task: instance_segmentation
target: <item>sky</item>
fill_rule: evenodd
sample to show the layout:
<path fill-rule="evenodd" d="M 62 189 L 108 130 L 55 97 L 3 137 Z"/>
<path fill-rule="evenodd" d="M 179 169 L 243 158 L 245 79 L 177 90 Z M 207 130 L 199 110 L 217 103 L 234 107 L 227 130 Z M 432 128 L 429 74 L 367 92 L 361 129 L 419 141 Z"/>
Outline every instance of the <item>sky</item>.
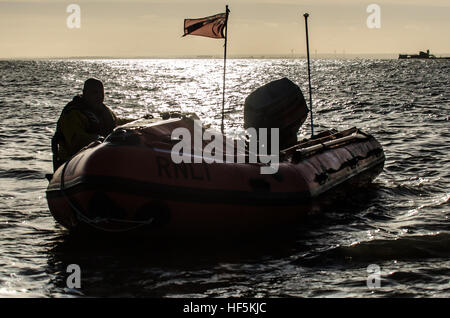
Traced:
<path fill-rule="evenodd" d="M 266 56 L 275 55 L 288 56 L 306 54 L 304 12 L 311 14 L 308 20 L 311 54 L 343 54 L 352 55 L 413 53 L 428 49 L 437 56 L 450 55 L 450 0 L 377 0 L 369 1 L 347 0 L 176 0 L 44 0 L 0 1 L 0 58 L 85 57 L 171 57 L 223 56 L 223 40 L 194 36 L 182 37 L 184 18 L 200 18 L 225 11 L 225 5 L 229 4 L 230 14 L 228 25 L 228 56 Z M 80 28 L 69 28 L 66 21 L 69 16 L 65 9 L 71 4 L 78 4 L 80 8 Z M 368 28 L 367 20 L 374 12 L 366 12 L 369 4 L 376 4 L 380 7 L 379 28 Z"/>

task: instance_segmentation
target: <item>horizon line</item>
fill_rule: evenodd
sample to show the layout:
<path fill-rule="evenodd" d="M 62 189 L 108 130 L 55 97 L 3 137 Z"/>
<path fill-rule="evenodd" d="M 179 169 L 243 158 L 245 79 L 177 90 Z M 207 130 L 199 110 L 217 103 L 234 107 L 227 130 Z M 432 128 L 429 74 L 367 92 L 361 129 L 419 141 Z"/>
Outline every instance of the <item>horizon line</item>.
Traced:
<path fill-rule="evenodd" d="M 113 56 L 93 55 L 79 56 L 42 56 L 30 57 L 26 56 L 8 57 L 0 57 L 0 60 L 28 60 L 51 59 L 223 59 L 223 55 L 215 54 L 200 54 L 196 55 L 145 55 L 129 56 L 125 55 Z M 405 53 L 357 53 L 335 52 L 330 53 L 317 53 L 311 54 L 311 59 L 322 58 L 335 58 L 339 59 L 346 58 L 357 58 L 361 57 L 366 58 L 375 57 L 383 57 L 389 59 L 394 59 L 398 58 L 400 54 L 407 54 Z M 235 54 L 233 55 L 227 56 L 227 59 L 305 59 L 307 54 Z M 439 54 L 435 53 L 435 57 L 445 57 L 442 55 L 450 56 L 450 53 Z"/>

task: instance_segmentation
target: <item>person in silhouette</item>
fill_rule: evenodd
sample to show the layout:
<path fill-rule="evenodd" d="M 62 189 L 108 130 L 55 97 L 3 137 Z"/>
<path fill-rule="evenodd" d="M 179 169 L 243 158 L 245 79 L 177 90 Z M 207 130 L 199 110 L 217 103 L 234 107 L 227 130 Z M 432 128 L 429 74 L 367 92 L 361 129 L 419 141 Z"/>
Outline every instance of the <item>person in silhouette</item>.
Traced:
<path fill-rule="evenodd" d="M 101 81 L 90 77 L 84 84 L 82 95 L 75 96 L 72 101 L 65 106 L 58 120 L 55 134 L 52 139 L 53 165 L 54 170 L 55 170 L 80 150 L 92 142 L 111 133 L 115 127 L 125 124 L 133 120 L 131 119 L 122 119 L 117 117 L 111 109 L 104 104 L 104 87 Z"/>

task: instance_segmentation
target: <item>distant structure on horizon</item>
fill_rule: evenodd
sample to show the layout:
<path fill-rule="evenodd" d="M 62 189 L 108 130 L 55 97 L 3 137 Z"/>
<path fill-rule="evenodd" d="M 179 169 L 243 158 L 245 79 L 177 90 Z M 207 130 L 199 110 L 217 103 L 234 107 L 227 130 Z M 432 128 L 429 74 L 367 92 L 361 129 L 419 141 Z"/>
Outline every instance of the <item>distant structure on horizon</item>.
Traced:
<path fill-rule="evenodd" d="M 430 55 L 430 50 L 425 51 L 427 52 L 420 51 L 419 54 L 410 55 L 406 54 L 399 54 L 399 59 L 450 59 L 450 57 L 436 57 L 435 55 L 431 54 Z"/>

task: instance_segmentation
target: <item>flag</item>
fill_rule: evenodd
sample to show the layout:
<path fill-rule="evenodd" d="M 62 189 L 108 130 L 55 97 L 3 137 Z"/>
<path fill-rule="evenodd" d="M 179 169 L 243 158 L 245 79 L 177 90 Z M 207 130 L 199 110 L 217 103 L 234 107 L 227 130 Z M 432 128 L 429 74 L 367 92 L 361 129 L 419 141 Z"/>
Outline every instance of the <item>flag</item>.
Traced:
<path fill-rule="evenodd" d="M 184 33 L 183 37 L 187 35 L 195 35 L 208 37 L 215 38 L 225 38 L 223 30 L 226 26 L 227 20 L 227 13 L 221 13 L 215 15 L 203 18 L 193 19 L 184 19 Z"/>

